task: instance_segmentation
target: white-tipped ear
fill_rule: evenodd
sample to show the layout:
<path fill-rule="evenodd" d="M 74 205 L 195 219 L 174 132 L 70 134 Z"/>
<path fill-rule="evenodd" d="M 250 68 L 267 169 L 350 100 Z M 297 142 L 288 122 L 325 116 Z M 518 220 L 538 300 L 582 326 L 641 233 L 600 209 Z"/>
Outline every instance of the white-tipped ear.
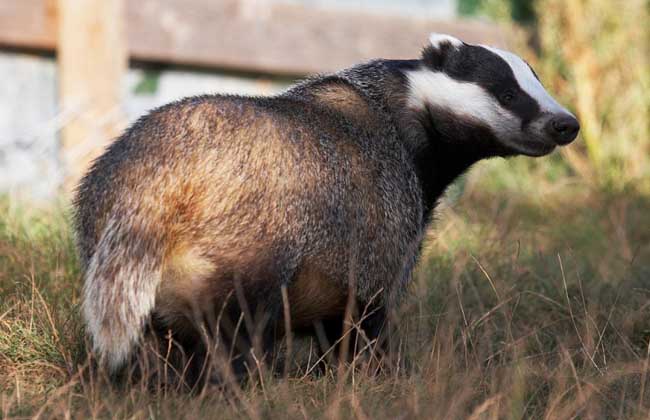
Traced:
<path fill-rule="evenodd" d="M 449 43 L 455 47 L 459 47 L 464 43 L 460 40 L 450 35 L 446 34 L 435 33 L 431 33 L 429 39 L 431 45 L 435 48 L 439 48 L 442 43 Z"/>

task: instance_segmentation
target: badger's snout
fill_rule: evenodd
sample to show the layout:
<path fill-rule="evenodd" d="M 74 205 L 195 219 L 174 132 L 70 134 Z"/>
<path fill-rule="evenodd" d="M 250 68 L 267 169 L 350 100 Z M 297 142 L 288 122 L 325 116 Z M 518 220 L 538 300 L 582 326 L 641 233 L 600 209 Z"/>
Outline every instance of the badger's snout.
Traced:
<path fill-rule="evenodd" d="M 570 143 L 576 138 L 580 128 L 579 122 L 576 118 L 569 114 L 561 113 L 563 114 L 557 114 L 550 118 L 545 125 L 544 130 L 557 145 L 564 145 Z"/>

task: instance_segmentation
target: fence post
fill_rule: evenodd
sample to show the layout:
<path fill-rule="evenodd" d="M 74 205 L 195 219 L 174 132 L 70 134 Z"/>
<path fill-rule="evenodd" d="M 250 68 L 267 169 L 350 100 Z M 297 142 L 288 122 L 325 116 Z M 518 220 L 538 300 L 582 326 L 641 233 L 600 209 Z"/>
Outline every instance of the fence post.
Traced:
<path fill-rule="evenodd" d="M 58 0 L 58 29 L 57 52 L 60 104 L 66 122 L 61 133 L 61 162 L 64 169 L 64 192 L 69 196 L 92 160 L 98 156 L 109 141 L 117 135 L 124 125 L 124 119 L 121 109 L 121 84 L 128 65 L 128 57 L 126 37 L 124 0 Z"/>

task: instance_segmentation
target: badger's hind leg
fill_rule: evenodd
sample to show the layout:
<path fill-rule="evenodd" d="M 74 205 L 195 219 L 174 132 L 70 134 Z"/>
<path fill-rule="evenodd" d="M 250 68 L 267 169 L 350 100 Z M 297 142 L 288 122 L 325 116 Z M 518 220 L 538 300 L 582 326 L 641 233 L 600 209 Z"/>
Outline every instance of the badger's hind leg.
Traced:
<path fill-rule="evenodd" d="M 156 317 L 159 323 L 158 332 L 172 336 L 184 356 L 185 366 L 177 367 L 184 372 L 186 382 L 192 386 L 201 385 L 206 382 L 221 383 L 231 380 L 240 381 L 251 375 L 257 376 L 256 371 L 268 362 L 273 353 L 277 327 L 283 323 L 281 285 L 289 281 L 294 265 L 286 263 L 286 259 L 264 259 L 267 263 L 247 264 L 243 265 L 227 261 L 218 262 L 195 251 L 190 250 L 174 258 L 167 268 L 160 288 L 156 305 Z"/>
<path fill-rule="evenodd" d="M 151 320 L 149 331 L 158 344 L 156 356 L 163 365 L 160 369 L 164 370 L 162 381 L 185 388 L 194 388 L 202 379 L 202 374 L 208 362 L 206 340 L 205 312 L 211 308 L 215 285 L 213 281 L 217 267 L 196 248 L 185 248 L 177 247 L 176 251 L 170 254 L 165 262 L 161 283 L 157 291 L 155 308 Z"/>
<path fill-rule="evenodd" d="M 332 356 L 327 359 L 336 362 L 351 362 L 355 359 L 371 363 L 374 371 L 387 361 L 386 357 L 389 349 L 389 326 L 386 308 L 382 305 L 377 305 L 360 300 L 356 300 L 352 312 L 352 327 L 346 320 L 346 314 L 328 318 L 314 324 L 316 336 L 323 336 L 320 341 L 326 341 L 325 346 L 333 347 L 329 350 Z"/>
<path fill-rule="evenodd" d="M 231 278 L 231 286 L 228 299 L 220 302 L 213 312 L 215 319 L 213 323 L 218 331 L 217 336 L 222 349 L 222 355 L 226 353 L 232 373 L 237 381 L 245 380 L 252 376 L 258 378 L 258 369 L 270 367 L 271 358 L 275 353 L 276 336 L 283 323 L 281 286 L 283 279 L 276 276 L 272 277 L 264 276 L 260 283 L 260 278 L 235 277 Z M 221 375 L 217 372 L 210 378 L 213 382 L 222 380 Z"/>
<path fill-rule="evenodd" d="M 139 373 L 144 374 L 150 386 L 162 386 L 169 389 L 189 391 L 196 389 L 201 377 L 201 372 L 208 361 L 203 343 L 191 319 L 178 319 L 173 323 L 154 312 L 150 322 L 148 331 L 149 335 L 148 339 L 152 346 L 144 348 L 144 361 L 139 361 Z"/>

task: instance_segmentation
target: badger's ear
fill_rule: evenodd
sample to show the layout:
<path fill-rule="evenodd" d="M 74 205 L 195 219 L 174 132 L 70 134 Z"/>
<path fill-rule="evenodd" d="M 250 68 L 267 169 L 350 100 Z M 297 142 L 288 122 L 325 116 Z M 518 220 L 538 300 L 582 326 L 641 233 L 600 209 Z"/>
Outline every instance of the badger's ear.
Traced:
<path fill-rule="evenodd" d="M 432 33 L 429 38 L 429 44 L 422 50 L 422 60 L 426 66 L 435 71 L 443 71 L 446 62 L 450 54 L 458 50 L 464 44 L 459 39 L 447 34 Z"/>
<path fill-rule="evenodd" d="M 435 49 L 439 49 L 445 44 L 458 48 L 464 43 L 457 38 L 447 34 L 431 33 L 429 37 L 429 41 L 431 46 Z"/>

